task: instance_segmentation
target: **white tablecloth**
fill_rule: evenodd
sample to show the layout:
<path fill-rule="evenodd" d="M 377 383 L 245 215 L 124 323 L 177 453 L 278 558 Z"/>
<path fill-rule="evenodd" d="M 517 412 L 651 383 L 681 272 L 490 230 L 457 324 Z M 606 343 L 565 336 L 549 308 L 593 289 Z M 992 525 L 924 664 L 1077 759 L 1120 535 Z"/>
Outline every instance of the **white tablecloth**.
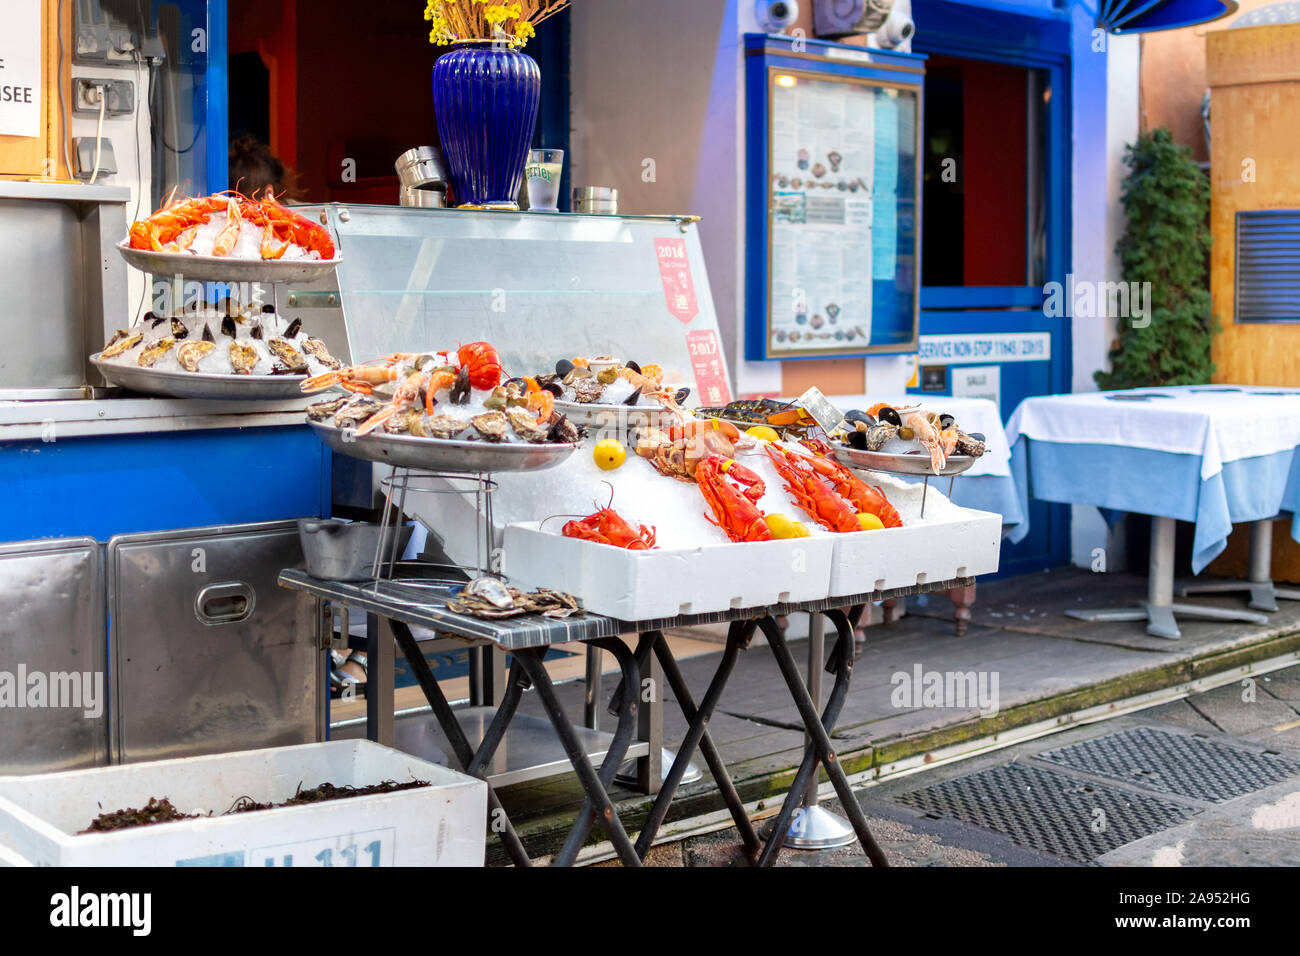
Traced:
<path fill-rule="evenodd" d="M 1290 450 L 1300 444 L 1300 394 L 1293 390 L 1248 386 L 1191 386 L 1032 397 L 1021 403 L 1007 423 L 1006 436 L 1010 448 L 1022 434 L 1032 440 L 1072 444 L 1098 444 L 1140 448 L 1199 457 L 1202 481 L 1220 473 L 1223 463 Z"/>

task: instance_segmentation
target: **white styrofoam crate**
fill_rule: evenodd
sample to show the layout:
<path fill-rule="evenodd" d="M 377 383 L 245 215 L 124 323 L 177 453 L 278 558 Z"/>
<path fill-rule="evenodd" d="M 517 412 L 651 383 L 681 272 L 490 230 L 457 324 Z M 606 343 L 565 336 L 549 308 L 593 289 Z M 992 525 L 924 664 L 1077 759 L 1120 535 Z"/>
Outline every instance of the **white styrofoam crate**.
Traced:
<path fill-rule="evenodd" d="M 853 595 L 992 573 L 998 569 L 1002 532 L 1002 515 L 951 506 L 944 510 L 944 519 L 859 533 L 834 535 L 835 552 L 831 570 L 829 595 L 833 597 Z"/>
<path fill-rule="evenodd" d="M 633 551 L 538 530 L 537 522 L 513 524 L 505 529 L 503 570 L 513 586 L 529 589 L 547 587 L 576 595 L 587 610 L 628 622 L 825 599 L 835 544 L 830 535 L 750 543 L 727 542 L 691 548 Z"/>
<path fill-rule="evenodd" d="M 366 740 L 338 741 L 49 774 L 0 778 L 0 865 L 25 860 L 37 866 L 483 866 L 486 834 L 487 790 L 485 782 Z M 144 806 L 150 798 L 168 798 L 181 812 L 210 811 L 219 815 L 245 795 L 259 802 L 278 802 L 325 782 L 359 787 L 414 779 L 430 781 L 430 787 L 290 807 L 158 824 L 105 833 L 78 835 L 100 812 Z"/>

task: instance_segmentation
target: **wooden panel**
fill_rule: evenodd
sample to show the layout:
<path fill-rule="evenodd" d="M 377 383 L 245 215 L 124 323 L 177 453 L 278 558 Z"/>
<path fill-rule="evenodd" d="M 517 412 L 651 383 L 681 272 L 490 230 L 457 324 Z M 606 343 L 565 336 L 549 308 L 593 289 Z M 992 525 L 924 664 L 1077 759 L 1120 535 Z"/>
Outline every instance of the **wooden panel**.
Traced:
<path fill-rule="evenodd" d="M 1272 522 L 1272 578 L 1275 582 L 1300 583 L 1300 545 L 1290 537 L 1291 522 L 1289 518 Z M 1244 523 L 1235 526 L 1224 552 L 1207 567 L 1206 573 L 1244 580 L 1248 575 L 1250 534 L 1252 524 Z"/>
<path fill-rule="evenodd" d="M 52 80 L 58 73 L 58 38 L 52 27 L 57 17 L 58 0 L 42 0 L 42 94 L 44 109 L 44 121 L 40 137 L 0 136 L 0 178 L 25 178 L 50 175 L 67 179 L 68 172 L 63 160 L 61 147 L 63 131 L 58 102 L 58 87 Z M 65 39 L 65 54 L 61 80 L 65 90 L 70 90 L 71 49 Z M 64 19 L 64 37 L 71 37 L 72 4 L 65 4 Z"/>
<path fill-rule="evenodd" d="M 858 395 L 866 392 L 865 364 L 861 358 L 822 359 L 791 361 L 782 363 L 782 394 L 786 396 L 798 396 L 812 386 L 820 388 L 824 394 Z"/>
<path fill-rule="evenodd" d="M 1294 119 L 1300 111 L 1300 28 L 1300 24 L 1213 32 L 1207 36 L 1213 108 L 1211 131 L 1211 231 L 1211 289 L 1214 311 L 1223 327 L 1212 343 L 1216 382 L 1240 384 L 1300 385 L 1300 325 L 1235 324 L 1235 215 L 1238 210 L 1300 208 L 1300 197 L 1295 184 L 1300 181 L 1300 126 Z M 1278 76 L 1285 68 L 1294 79 L 1279 82 L 1259 79 Z M 1226 79 L 1234 85 L 1214 85 Z"/>
<path fill-rule="evenodd" d="M 1207 80 L 1211 88 L 1235 85 L 1293 81 L 1300 80 L 1300 59 L 1296 56 L 1300 45 L 1300 23 L 1286 24 L 1213 31 L 1207 34 Z"/>

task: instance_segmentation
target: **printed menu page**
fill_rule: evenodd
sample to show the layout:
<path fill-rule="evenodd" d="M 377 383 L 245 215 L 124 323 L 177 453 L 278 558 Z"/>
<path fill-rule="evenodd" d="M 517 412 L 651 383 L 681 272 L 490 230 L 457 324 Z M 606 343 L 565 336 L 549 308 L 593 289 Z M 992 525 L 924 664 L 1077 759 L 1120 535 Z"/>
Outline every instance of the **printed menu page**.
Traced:
<path fill-rule="evenodd" d="M 865 346 L 871 339 L 874 219 L 882 214 L 891 220 L 895 210 L 873 200 L 877 171 L 890 165 L 877 163 L 877 149 L 896 149 L 895 140 L 877 135 L 877 87 L 787 74 L 777 74 L 771 102 L 772 142 L 770 197 L 770 349 L 777 352 L 852 350 Z M 893 221 L 884 226 L 885 235 L 892 235 Z M 892 180 L 885 185 L 889 197 L 895 188 Z"/>

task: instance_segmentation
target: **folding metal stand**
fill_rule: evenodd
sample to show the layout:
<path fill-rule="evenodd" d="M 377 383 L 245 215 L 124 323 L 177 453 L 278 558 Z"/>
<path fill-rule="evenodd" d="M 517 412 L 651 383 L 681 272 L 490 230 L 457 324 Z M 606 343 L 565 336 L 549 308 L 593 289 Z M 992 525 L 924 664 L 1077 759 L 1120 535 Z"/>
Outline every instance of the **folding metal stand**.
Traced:
<path fill-rule="evenodd" d="M 1277 599 L 1300 600 L 1300 590 L 1277 588 L 1272 580 L 1271 555 L 1273 518 L 1252 522 L 1250 534 L 1250 550 L 1248 576 L 1247 580 L 1239 580 L 1191 584 L 1181 587 L 1178 592 L 1180 596 L 1198 593 L 1232 593 L 1246 591 L 1250 594 L 1249 606 L 1259 610 L 1273 612 L 1278 610 Z"/>
<path fill-rule="evenodd" d="M 638 855 L 644 859 L 661 827 L 686 766 L 697 748 L 701 750 L 727 807 L 739 831 L 746 853 L 758 866 L 772 866 L 787 838 L 792 820 L 819 765 L 823 766 L 848 816 L 857 839 L 874 865 L 887 866 L 887 860 L 872 836 L 864 814 L 839 763 L 829 737 L 847 697 L 853 664 L 853 627 L 843 610 L 821 610 L 834 625 L 838 635 L 827 669 L 836 675 L 824 712 L 819 716 L 779 627 L 772 616 L 731 623 L 723 655 L 700 705 L 697 709 L 666 640 L 654 640 L 653 647 L 689 727 L 670 772 L 651 809 L 635 847 Z M 766 843 L 760 841 L 706 727 L 732 674 L 740 651 L 748 646 L 756 629 L 763 631 L 809 736 L 803 759 Z"/>
<path fill-rule="evenodd" d="M 1174 581 L 1174 553 L 1176 520 L 1168 517 L 1152 516 L 1148 586 L 1148 599 L 1137 607 L 1093 610 L 1066 610 L 1066 615 L 1076 619 L 1093 622 L 1147 621 L 1147 634 L 1157 637 L 1174 640 L 1182 638 L 1174 615 L 1203 619 L 1265 624 L 1268 620 L 1265 615 L 1173 601 Z"/>
<path fill-rule="evenodd" d="M 592 766 L 561 704 L 544 665 L 547 647 L 513 650 L 510 672 L 501 704 L 477 751 L 473 750 L 406 623 L 391 621 L 392 632 L 465 773 L 482 779 L 519 705 L 524 690 L 530 685 L 535 689 L 587 796 L 562 848 L 553 859 L 553 865 L 566 866 L 573 864 L 594 823 L 599 823 L 624 865 L 640 867 L 641 863 L 615 810 L 607 789 L 632 740 L 638 709 L 637 693 L 622 693 L 617 703 L 618 723 L 614 738 L 598 773 Z M 532 863 L 490 784 L 488 829 L 500 835 L 508 855 L 517 866 L 528 866 Z M 615 655 L 622 672 L 624 686 L 635 689 L 639 685 L 634 655 L 617 637 L 590 641 Z"/>

